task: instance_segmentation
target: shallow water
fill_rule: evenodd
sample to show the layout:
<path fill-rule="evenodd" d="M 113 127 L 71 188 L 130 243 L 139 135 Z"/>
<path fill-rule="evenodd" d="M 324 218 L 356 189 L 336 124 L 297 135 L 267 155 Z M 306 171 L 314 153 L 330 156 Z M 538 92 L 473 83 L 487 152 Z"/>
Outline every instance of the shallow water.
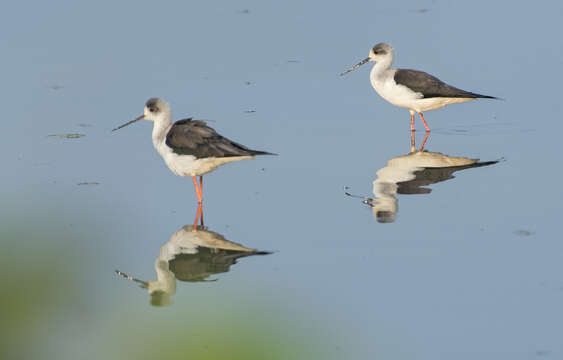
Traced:
<path fill-rule="evenodd" d="M 4 138 L 1 215 L 3 288 L 1 358 L 95 359 L 152 358 L 392 358 L 521 359 L 562 357 L 563 246 L 559 233 L 562 193 L 559 183 L 563 172 L 556 150 L 561 132 L 559 89 L 563 49 L 555 27 L 563 8 L 557 1 L 542 4 L 413 2 L 343 4 L 253 1 L 244 3 L 99 3 L 90 5 L 67 2 L 37 3 L 32 13 L 24 4 L 12 4 L 0 23 L 3 60 Z M 172 175 L 151 145 L 149 123 L 138 123 L 114 133 L 111 129 L 141 114 L 145 100 L 155 95 L 170 101 L 176 119 L 187 116 L 205 120 L 220 133 L 249 147 L 280 154 L 225 166 L 205 177 L 204 216 L 206 229 L 223 242 L 271 254 L 248 256 L 218 247 L 195 246 L 185 238 L 173 242 L 174 235 L 193 224 L 197 209 L 192 181 Z M 425 70 L 460 88 L 501 97 L 504 101 L 475 101 L 424 114 L 432 130 L 422 154 L 479 160 L 483 166 L 412 163 L 408 113 L 381 100 L 369 85 L 367 65 L 343 77 L 337 75 L 366 56 L 372 44 L 388 40 L 396 49 L 395 66 Z M 424 141 L 423 126 L 417 119 L 416 146 Z M 141 281 L 136 283 L 114 273 L 118 270 Z M 149 282 L 160 292 L 150 293 Z"/>

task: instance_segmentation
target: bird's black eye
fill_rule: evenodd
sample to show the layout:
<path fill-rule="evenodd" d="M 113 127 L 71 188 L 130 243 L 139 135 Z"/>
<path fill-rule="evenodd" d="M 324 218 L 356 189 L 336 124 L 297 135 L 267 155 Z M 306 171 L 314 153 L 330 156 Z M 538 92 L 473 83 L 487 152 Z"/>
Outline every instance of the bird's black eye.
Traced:
<path fill-rule="evenodd" d="M 374 54 L 379 55 L 385 55 L 386 53 L 385 49 L 384 49 L 380 47 L 375 47 L 372 49 Z"/>
<path fill-rule="evenodd" d="M 156 110 L 157 109 L 153 107 L 149 107 L 149 111 L 151 112 L 155 112 Z"/>

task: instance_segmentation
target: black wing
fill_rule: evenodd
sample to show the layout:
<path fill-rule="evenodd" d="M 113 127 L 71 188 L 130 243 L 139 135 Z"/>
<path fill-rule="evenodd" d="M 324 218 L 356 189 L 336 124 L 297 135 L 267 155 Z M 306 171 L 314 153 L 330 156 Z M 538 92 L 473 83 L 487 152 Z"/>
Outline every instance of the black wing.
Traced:
<path fill-rule="evenodd" d="M 219 249 L 215 249 L 204 247 L 199 247 L 197 254 L 182 254 L 175 256 L 175 258 L 169 262 L 169 268 L 178 280 L 190 282 L 197 282 L 210 281 L 205 279 L 214 274 L 224 273 L 229 271 L 231 265 L 236 264 L 238 259 L 241 258 L 256 255 L 267 255 L 271 252 L 256 251 L 256 252 L 239 251 Z"/>
<path fill-rule="evenodd" d="M 421 71 L 406 69 L 397 69 L 393 78 L 398 85 L 403 85 L 414 91 L 423 95 L 423 98 L 441 97 L 460 98 L 485 98 L 496 99 L 495 97 L 483 95 L 465 91 L 446 84 L 437 78 L 427 73 Z"/>
<path fill-rule="evenodd" d="M 498 161 L 487 161 L 485 162 L 479 162 L 472 164 L 460 166 L 432 168 L 424 168 L 414 173 L 415 178 L 411 180 L 397 183 L 398 187 L 397 192 L 399 194 L 426 194 L 431 192 L 433 190 L 423 187 L 454 178 L 454 172 L 466 169 L 492 165 L 498 163 Z"/>
<path fill-rule="evenodd" d="M 203 121 L 198 121 L 190 119 L 180 120 L 173 124 L 166 137 L 166 144 L 172 149 L 174 153 L 181 155 L 192 155 L 197 158 L 218 157 L 248 156 L 270 154 L 266 152 L 252 150 L 242 145 L 232 141 L 220 135 Z"/>

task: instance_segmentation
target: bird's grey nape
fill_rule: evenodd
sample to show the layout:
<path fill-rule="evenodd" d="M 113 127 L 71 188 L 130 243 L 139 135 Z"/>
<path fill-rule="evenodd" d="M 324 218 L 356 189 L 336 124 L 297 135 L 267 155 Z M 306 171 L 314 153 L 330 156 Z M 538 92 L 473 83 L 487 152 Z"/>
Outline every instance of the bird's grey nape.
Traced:
<path fill-rule="evenodd" d="M 150 111 L 158 112 L 163 106 L 164 102 L 162 99 L 158 98 L 151 98 L 146 102 L 145 107 L 147 108 L 152 110 Z"/>
<path fill-rule="evenodd" d="M 390 45 L 389 45 L 385 43 L 379 43 L 372 47 L 372 49 L 373 53 L 377 55 L 386 55 L 391 49 Z"/>

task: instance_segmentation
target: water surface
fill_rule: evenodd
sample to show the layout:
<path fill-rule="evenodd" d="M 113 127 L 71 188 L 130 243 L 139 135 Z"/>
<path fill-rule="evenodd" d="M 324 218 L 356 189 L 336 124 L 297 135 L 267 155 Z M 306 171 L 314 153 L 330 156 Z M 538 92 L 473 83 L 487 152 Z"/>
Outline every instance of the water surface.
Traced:
<path fill-rule="evenodd" d="M 2 249 L 0 257 L 5 295 L 2 305 L 2 357 L 55 359 L 194 358 L 287 358 L 494 359 L 562 358 L 563 289 L 560 230 L 562 168 L 557 149 L 562 131 L 558 81 L 562 74 L 563 45 L 554 24 L 559 24 L 563 6 L 557 1 L 535 4 L 436 1 L 391 3 L 249 2 L 182 3 L 178 2 L 81 3 L 58 1 L 33 5 L 10 3 L 2 16 L 0 38 L 4 50 L 2 95 L 5 127 L 2 153 Z M 145 100 L 156 95 L 169 101 L 177 119 L 188 116 L 206 120 L 220 133 L 249 147 L 281 154 L 228 165 L 205 178 L 205 227 L 230 242 L 273 254 L 215 261 L 216 269 L 206 269 L 192 281 L 177 280 L 178 267 L 154 267 L 162 249 L 177 231 L 193 224 L 197 206 L 191 180 L 172 175 L 151 145 L 151 124 L 142 122 L 112 134 L 111 129 L 140 115 Z M 430 153 L 498 163 L 462 169 L 406 167 L 407 178 L 385 182 L 391 186 L 410 181 L 410 192 L 390 190 L 394 211 L 386 209 L 381 223 L 363 199 L 384 197 L 374 193 L 374 183 L 390 160 L 410 155 L 409 113 L 380 99 L 370 86 L 366 67 L 340 78 L 338 74 L 367 55 L 371 46 L 384 40 L 396 47 L 396 66 L 424 70 L 462 89 L 502 97 L 505 101 L 474 101 L 424 114 L 433 130 L 424 147 Z M 114 273 L 116 269 L 145 282 L 157 281 L 160 268 L 176 291 L 158 306 L 152 306 L 150 293 Z M 417 148 L 423 140 L 423 127 L 417 122 Z M 221 251 L 207 249 L 208 260 Z M 175 255 L 179 266 L 190 259 Z"/>

